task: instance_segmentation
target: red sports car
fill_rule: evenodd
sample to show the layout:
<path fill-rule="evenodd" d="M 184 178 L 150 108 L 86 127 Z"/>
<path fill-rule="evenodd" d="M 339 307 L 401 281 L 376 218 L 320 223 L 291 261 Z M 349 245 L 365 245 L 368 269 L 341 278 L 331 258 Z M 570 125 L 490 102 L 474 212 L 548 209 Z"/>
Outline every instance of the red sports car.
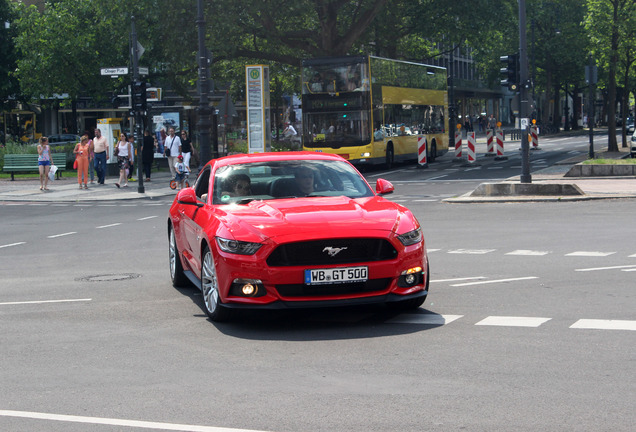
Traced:
<path fill-rule="evenodd" d="M 168 223 L 170 274 L 175 287 L 191 282 L 201 289 L 207 314 L 212 321 L 226 320 L 235 308 L 298 308 L 376 303 L 393 303 L 405 308 L 417 308 L 427 299 L 429 280 L 428 259 L 420 224 L 408 209 L 381 196 L 393 192 L 393 186 L 386 180 L 378 179 L 375 192 L 357 170 L 341 156 L 310 152 L 288 152 L 229 156 L 211 161 L 202 169 L 193 186 L 179 191 L 170 209 Z"/>

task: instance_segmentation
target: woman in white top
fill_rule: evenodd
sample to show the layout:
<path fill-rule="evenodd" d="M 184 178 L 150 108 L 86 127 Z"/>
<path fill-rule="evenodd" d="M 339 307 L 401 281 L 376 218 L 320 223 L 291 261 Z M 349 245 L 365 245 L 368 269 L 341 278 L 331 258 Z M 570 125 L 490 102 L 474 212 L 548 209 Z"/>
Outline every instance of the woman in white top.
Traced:
<path fill-rule="evenodd" d="M 48 175 L 52 164 L 51 151 L 48 141 L 48 138 L 43 136 L 39 139 L 39 143 L 37 147 L 38 156 L 38 160 L 40 179 L 41 187 L 40 185 L 40 190 L 48 190 Z"/>
<path fill-rule="evenodd" d="M 130 165 L 130 157 L 132 154 L 132 149 L 130 144 L 127 139 L 127 135 L 124 133 L 120 133 L 120 138 L 116 146 L 115 152 L 116 152 L 120 173 L 119 182 L 114 184 L 117 188 L 124 187 L 128 187 L 127 180 L 127 172 L 126 172 Z"/>

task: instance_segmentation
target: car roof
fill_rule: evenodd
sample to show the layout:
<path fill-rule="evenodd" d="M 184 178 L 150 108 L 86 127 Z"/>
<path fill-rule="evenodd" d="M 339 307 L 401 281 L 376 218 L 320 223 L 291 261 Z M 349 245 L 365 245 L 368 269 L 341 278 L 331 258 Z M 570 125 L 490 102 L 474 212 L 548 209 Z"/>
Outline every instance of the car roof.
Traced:
<path fill-rule="evenodd" d="M 296 161 L 305 160 L 322 160 L 345 161 L 345 159 L 338 155 L 325 153 L 302 151 L 295 151 L 293 152 L 274 152 L 258 153 L 233 155 L 220 158 L 209 162 L 209 164 L 220 166 L 250 163 L 275 161 L 292 160 Z"/>

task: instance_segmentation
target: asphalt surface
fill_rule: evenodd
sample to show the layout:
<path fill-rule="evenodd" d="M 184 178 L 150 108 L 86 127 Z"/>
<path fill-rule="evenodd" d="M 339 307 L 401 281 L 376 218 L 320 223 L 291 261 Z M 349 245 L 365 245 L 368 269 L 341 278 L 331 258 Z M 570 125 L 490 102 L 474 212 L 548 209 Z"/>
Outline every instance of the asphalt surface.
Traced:
<path fill-rule="evenodd" d="M 169 187 L 171 177 L 169 170 L 153 172 L 151 182 L 143 182 L 144 193 L 139 193 L 137 181 L 130 181 L 127 188 L 118 188 L 114 185 L 118 180 L 116 176 L 107 177 L 105 185 L 89 184 L 89 190 L 78 189 L 77 178 L 74 172 L 65 171 L 61 179 L 50 181 L 48 191 L 40 190 L 39 178 L 35 176 L 13 181 L 9 179 L 0 179 L 0 201 L 53 202 L 75 202 L 112 201 L 136 199 L 155 199 L 174 196 L 177 192 Z M 471 195 L 472 191 L 457 197 L 449 198 L 443 201 L 454 203 L 505 202 L 532 201 L 565 201 L 599 199 L 636 198 L 636 178 L 632 176 L 628 177 L 564 177 L 572 166 L 583 161 L 587 157 L 581 156 L 554 166 L 532 173 L 532 185 L 536 188 L 537 194 L 517 194 L 478 196 Z M 576 185 L 583 193 L 575 196 L 552 194 L 546 194 L 540 186 L 549 184 Z M 597 157 L 619 159 L 626 156 L 625 148 L 617 153 L 597 152 Z M 519 176 L 504 179 L 500 183 L 519 183 Z M 189 179 L 194 182 L 194 175 Z"/>

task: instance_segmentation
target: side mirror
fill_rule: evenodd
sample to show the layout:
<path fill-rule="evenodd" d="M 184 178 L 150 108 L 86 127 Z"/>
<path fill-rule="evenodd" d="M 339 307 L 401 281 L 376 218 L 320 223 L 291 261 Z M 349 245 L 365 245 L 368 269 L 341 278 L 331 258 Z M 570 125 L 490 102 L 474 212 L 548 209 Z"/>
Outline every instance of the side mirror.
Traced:
<path fill-rule="evenodd" d="M 376 182 L 376 193 L 380 195 L 389 194 L 393 192 L 394 190 L 394 186 L 389 181 L 380 178 Z"/>
<path fill-rule="evenodd" d="M 189 205 L 193 205 L 200 206 L 200 204 L 197 199 L 194 189 L 190 187 L 182 189 L 178 192 L 177 197 L 177 202 L 181 204 Z"/>

